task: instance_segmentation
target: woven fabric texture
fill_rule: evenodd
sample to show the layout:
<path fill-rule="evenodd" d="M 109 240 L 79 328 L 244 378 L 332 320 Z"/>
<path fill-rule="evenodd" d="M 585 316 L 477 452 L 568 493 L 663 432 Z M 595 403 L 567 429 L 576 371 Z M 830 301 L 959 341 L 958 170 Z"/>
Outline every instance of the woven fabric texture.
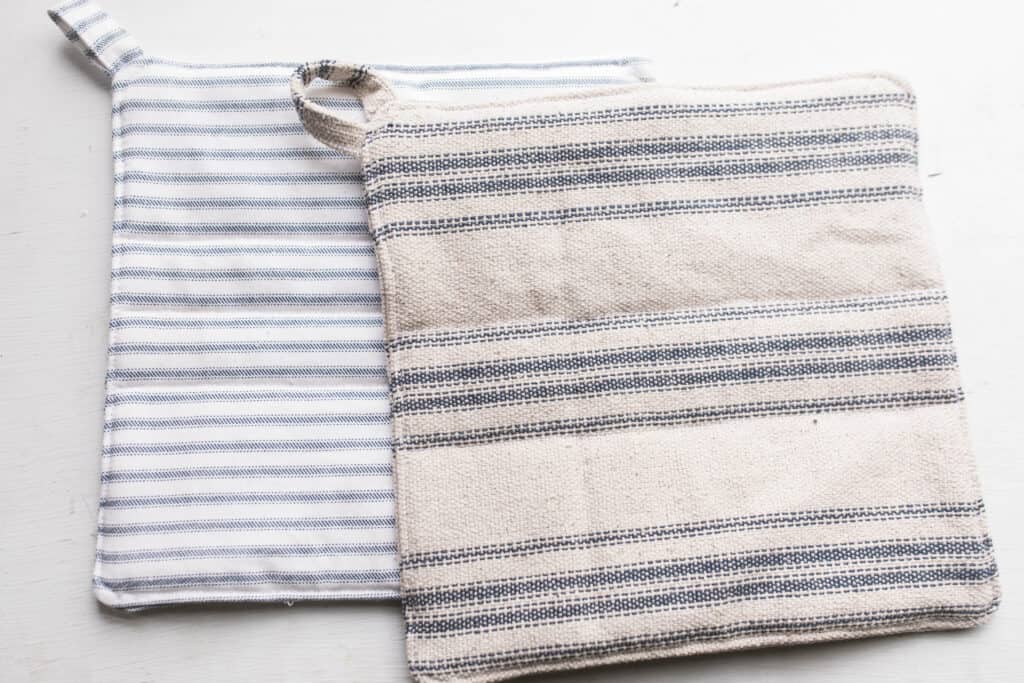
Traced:
<path fill-rule="evenodd" d="M 131 608 L 180 602 L 396 598 L 398 589 L 390 441 L 391 430 L 376 265 L 366 223 L 363 185 L 356 160 L 322 147 L 295 121 L 287 89 L 292 63 L 204 64 L 178 62 L 145 54 L 133 37 L 93 3 L 75 0 L 49 13 L 68 38 L 113 79 L 114 210 L 110 336 L 95 591 L 102 603 Z M 553 64 L 384 68 L 397 90 L 412 98 L 486 99 L 636 81 L 645 73 L 637 59 Z M 324 87 L 315 100 L 348 121 L 363 116 L 352 94 Z"/>
<path fill-rule="evenodd" d="M 964 425 L 963 404 L 942 281 L 928 242 L 916 167 L 915 98 L 902 83 L 884 76 L 870 75 L 733 90 L 640 85 L 491 106 L 426 105 L 378 98 L 362 149 L 370 222 L 382 279 L 394 427 L 401 579 L 411 672 L 420 681 L 486 681 L 539 671 L 637 659 L 975 625 L 987 617 L 998 602 L 996 571 Z M 293 80 L 304 120 L 313 121 L 301 96 L 304 81 L 350 73 L 348 67 L 322 67 Z M 312 131 L 330 144 L 350 144 L 313 124 Z"/>

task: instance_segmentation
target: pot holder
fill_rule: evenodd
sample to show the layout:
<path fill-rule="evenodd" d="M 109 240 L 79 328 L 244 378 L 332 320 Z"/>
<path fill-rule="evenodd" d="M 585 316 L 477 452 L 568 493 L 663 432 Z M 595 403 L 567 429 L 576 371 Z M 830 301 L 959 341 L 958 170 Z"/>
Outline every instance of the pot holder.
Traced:
<path fill-rule="evenodd" d="M 900 81 L 873 75 L 747 88 L 698 89 L 644 84 L 491 105 L 459 106 L 399 101 L 385 78 L 367 69 L 320 62 L 300 69 L 292 81 L 297 107 L 308 130 L 328 145 L 363 157 L 370 225 L 381 275 L 393 417 L 401 579 L 411 671 L 418 680 L 494 680 L 542 670 L 724 650 L 972 626 L 992 612 L 998 600 L 996 573 L 965 429 L 963 405 L 941 277 L 928 244 L 917 171 L 914 97 Z M 354 125 L 304 97 L 306 86 L 318 77 L 348 83 L 362 99 L 369 123 Z"/>
<path fill-rule="evenodd" d="M 135 40 L 92 2 L 75 1 L 52 10 L 50 16 L 77 46 L 111 77 L 113 100 L 114 215 L 110 340 L 95 588 L 99 600 L 117 608 L 204 601 L 249 601 L 395 597 L 397 593 L 389 412 L 376 268 L 369 238 L 358 163 L 348 155 L 321 148 L 295 121 L 287 83 L 296 63 L 185 64 L 144 54 Z M 386 67 L 398 88 L 412 96 L 468 100 L 635 81 L 645 75 L 642 60 L 610 60 L 517 66 Z M 358 102 L 349 95 L 325 88 L 316 100 L 340 115 L 361 119 Z"/>

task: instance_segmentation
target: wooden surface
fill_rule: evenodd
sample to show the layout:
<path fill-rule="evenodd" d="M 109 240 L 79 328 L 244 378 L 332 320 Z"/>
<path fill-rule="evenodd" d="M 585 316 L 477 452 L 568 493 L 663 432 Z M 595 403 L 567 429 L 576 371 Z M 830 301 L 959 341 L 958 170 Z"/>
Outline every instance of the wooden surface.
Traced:
<path fill-rule="evenodd" d="M 1024 482 L 1021 339 L 1021 279 L 1024 268 L 1024 84 L 1018 22 L 1012 3 L 810 2 L 647 1 L 423 2 L 324 2 L 107 0 L 100 4 L 139 38 L 147 53 L 193 61 L 305 60 L 333 57 L 367 62 L 430 63 L 556 59 L 634 54 L 653 57 L 661 79 L 701 84 L 756 82 L 881 69 L 909 78 L 919 94 L 926 201 L 949 287 L 975 446 L 1004 586 L 1004 605 L 991 624 L 970 632 L 919 635 L 611 668 L 535 681 L 816 681 L 1024 681 L 1022 629 Z M 6 86 L 0 114 L 0 186 L 4 210 L 0 228 L 0 412 L 4 473 L 0 480 L 0 681 L 406 681 L 400 613 L 394 604 L 160 610 L 130 617 L 102 610 L 89 591 L 99 467 L 112 207 L 108 87 L 44 16 L 45 2 L 5 0 L 0 25 L 0 54 Z"/>

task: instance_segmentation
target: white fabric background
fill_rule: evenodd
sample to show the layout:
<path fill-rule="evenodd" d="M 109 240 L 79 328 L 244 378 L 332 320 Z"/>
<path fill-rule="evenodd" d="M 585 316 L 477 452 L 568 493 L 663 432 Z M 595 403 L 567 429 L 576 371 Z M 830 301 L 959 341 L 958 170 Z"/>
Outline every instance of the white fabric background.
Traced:
<path fill-rule="evenodd" d="M 147 53 L 197 61 L 299 60 L 332 57 L 371 62 L 418 63 L 531 60 L 640 54 L 654 58 L 661 79 L 706 84 L 789 79 L 882 68 L 909 78 L 919 95 L 925 199 L 949 287 L 975 446 L 1004 586 L 1004 605 L 991 624 L 971 632 L 919 635 L 612 668 L 547 678 L 551 681 L 885 681 L 1010 681 L 1024 677 L 1024 652 L 1018 642 L 1024 623 L 1024 538 L 1018 528 L 1024 513 L 1024 420 L 1020 419 L 1021 264 L 1024 259 L 1024 137 L 1019 128 L 1024 112 L 1024 52 L 1011 2 L 856 2 L 684 0 L 538 0 L 515 2 L 376 0 L 364 3 L 180 0 L 104 0 L 102 6 L 139 39 Z M 6 81 L 0 125 L 0 414 L 3 473 L 0 483 L 0 681 L 401 681 L 406 680 L 400 613 L 392 603 L 168 610 L 128 617 L 101 610 L 90 593 L 102 418 L 111 213 L 109 94 L 106 82 L 45 18 L 45 0 L 6 0 L 0 26 L 0 57 Z"/>

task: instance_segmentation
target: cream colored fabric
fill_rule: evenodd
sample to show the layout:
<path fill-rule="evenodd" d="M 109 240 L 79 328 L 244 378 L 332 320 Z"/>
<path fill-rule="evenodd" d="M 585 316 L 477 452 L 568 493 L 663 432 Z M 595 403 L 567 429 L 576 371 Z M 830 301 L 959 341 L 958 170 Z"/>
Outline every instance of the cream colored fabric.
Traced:
<path fill-rule="evenodd" d="M 963 404 L 941 278 L 928 244 L 917 173 L 914 97 L 901 82 L 869 75 L 745 89 L 695 89 L 648 85 L 492 106 L 459 107 L 379 101 L 365 129 L 343 133 L 303 111 L 309 130 L 329 144 L 361 153 L 383 292 L 394 427 L 402 585 L 411 672 L 420 681 L 488 681 L 539 671 L 655 657 L 977 625 L 999 602 L 996 572 L 964 425 Z M 347 67 L 317 65 L 292 80 L 301 112 L 303 88 L 315 77 L 348 78 Z"/>

